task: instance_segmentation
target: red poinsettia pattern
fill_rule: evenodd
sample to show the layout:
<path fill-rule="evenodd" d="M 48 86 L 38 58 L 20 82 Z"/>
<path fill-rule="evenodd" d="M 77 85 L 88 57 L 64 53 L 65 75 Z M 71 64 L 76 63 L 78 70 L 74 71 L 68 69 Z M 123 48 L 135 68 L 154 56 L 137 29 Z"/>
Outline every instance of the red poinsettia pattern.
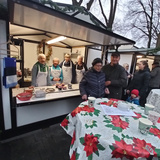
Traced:
<path fill-rule="evenodd" d="M 157 122 L 160 123 L 160 117 Z"/>
<path fill-rule="evenodd" d="M 90 107 L 87 105 L 83 106 L 85 107 L 78 107 L 74 110 L 71 112 L 72 117 L 75 117 L 77 113 L 80 113 L 82 111 L 87 111 L 88 113 L 93 112 L 94 112 L 95 108 L 94 110 L 94 107 Z"/>
<path fill-rule="evenodd" d="M 155 147 L 150 144 L 152 143 L 146 143 L 146 141 L 145 140 L 141 140 L 138 138 L 133 138 L 134 145 L 134 149 L 137 150 L 138 157 L 143 157 L 148 158 L 150 155 L 151 154 L 147 151 L 146 146 L 150 147 L 153 151 L 153 153 L 156 157 L 157 153 L 155 151 Z"/>
<path fill-rule="evenodd" d="M 114 102 L 113 100 L 109 100 L 108 102 L 102 102 L 99 104 L 110 106 L 117 107 L 118 104 L 116 102 L 118 101 Z"/>
<path fill-rule="evenodd" d="M 84 138 L 84 142 L 85 141 L 83 145 L 86 147 L 84 147 L 84 151 L 86 151 L 86 153 L 87 157 L 92 154 L 92 153 L 97 151 L 98 150 L 97 145 L 99 143 L 98 138 L 93 135 L 87 134 L 86 134 Z"/>
<path fill-rule="evenodd" d="M 152 133 L 156 136 L 159 137 L 160 140 L 160 130 L 156 128 L 151 128 L 150 131 Z"/>
<path fill-rule="evenodd" d="M 122 119 L 118 116 L 111 116 L 112 117 L 112 121 L 111 121 L 112 123 L 115 127 L 119 127 L 123 129 L 129 128 L 128 127 L 129 123 L 125 122 L 127 121 L 120 120 Z"/>
<path fill-rule="evenodd" d="M 74 130 L 73 135 L 71 143 L 71 147 L 74 143 L 76 138 L 76 134 Z"/>
<path fill-rule="evenodd" d="M 61 126 L 65 128 L 68 126 L 69 122 L 67 118 L 67 117 L 61 122 Z"/>
<path fill-rule="evenodd" d="M 138 119 L 142 117 L 143 116 L 139 113 L 133 112 L 137 115 L 132 117 L 135 118 L 137 118 Z"/>
<path fill-rule="evenodd" d="M 135 153 L 137 152 L 133 152 L 133 145 L 129 144 L 126 144 L 124 140 L 120 140 L 122 141 L 115 141 L 115 144 L 113 144 L 114 149 L 115 148 L 112 152 L 113 157 L 112 155 L 112 157 L 117 158 L 121 158 L 125 157 L 131 160 L 134 158 L 136 158 L 139 156 Z"/>
<path fill-rule="evenodd" d="M 76 152 L 74 150 L 70 160 L 76 160 Z"/>

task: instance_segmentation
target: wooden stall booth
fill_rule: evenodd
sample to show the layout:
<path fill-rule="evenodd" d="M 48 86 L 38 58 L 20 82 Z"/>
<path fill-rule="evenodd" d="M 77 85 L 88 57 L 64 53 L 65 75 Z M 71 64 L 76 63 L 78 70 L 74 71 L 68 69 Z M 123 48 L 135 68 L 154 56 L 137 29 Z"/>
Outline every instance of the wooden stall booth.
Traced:
<path fill-rule="evenodd" d="M 75 64 L 78 55 L 82 55 L 88 68 L 91 67 L 91 63 L 94 58 L 98 57 L 103 58 L 106 52 L 106 48 L 111 45 L 114 46 L 134 44 L 134 41 L 133 41 L 109 31 L 105 25 L 83 7 L 79 7 L 60 3 L 42 4 L 33 0 L 9 0 L 2 3 L 6 8 L 7 17 L 0 18 L 0 54 L 1 76 L 0 83 L 1 81 L 0 92 L 0 114 L 0 129 L 2 130 L 1 137 L 3 140 L 17 135 L 48 126 L 61 121 L 65 115 L 71 112 L 82 100 L 79 91 L 79 84 L 72 84 L 72 89 L 69 89 L 60 91 L 54 87 L 54 92 L 47 93 L 45 97 L 39 98 L 33 96 L 30 100 L 22 101 L 15 97 L 16 95 L 25 91 L 31 84 L 31 71 L 34 64 L 37 60 L 37 55 L 41 53 L 45 54 L 47 58 L 47 65 L 51 67 L 53 58 L 56 57 L 63 61 L 65 53 L 71 54 L 71 58 Z M 12 57 L 16 58 L 17 77 L 19 88 L 6 88 L 3 84 L 3 71 L 4 73 L 3 60 L 6 57 Z M 56 38 L 64 35 L 65 39 L 49 45 L 46 43 L 48 40 Z M 52 86 L 46 86 L 39 88 L 34 88 L 37 89 L 47 90 L 51 91 Z"/>

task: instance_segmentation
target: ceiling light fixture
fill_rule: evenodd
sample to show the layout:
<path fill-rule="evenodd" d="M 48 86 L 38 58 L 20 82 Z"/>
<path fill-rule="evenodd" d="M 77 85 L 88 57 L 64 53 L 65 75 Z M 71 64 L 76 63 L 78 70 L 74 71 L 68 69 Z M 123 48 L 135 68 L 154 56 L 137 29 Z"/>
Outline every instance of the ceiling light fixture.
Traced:
<path fill-rule="evenodd" d="M 142 58 L 142 56 L 140 55 L 138 56 L 136 57 L 138 58 Z"/>
<path fill-rule="evenodd" d="M 55 43 L 63 40 L 67 38 L 63 36 L 61 36 L 56 38 L 55 38 L 48 41 L 45 43 L 50 44 Z"/>

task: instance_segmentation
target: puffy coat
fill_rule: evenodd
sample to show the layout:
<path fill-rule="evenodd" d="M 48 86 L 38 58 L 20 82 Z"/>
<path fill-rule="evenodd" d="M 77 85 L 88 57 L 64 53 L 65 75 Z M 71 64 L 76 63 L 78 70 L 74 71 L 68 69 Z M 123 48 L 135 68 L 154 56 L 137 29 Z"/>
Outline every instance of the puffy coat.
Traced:
<path fill-rule="evenodd" d="M 131 103 L 133 103 L 139 105 L 139 98 L 137 97 L 138 98 L 133 98 L 133 99 L 130 97 L 127 98 L 129 99 L 125 100 Z"/>
<path fill-rule="evenodd" d="M 131 92 L 133 89 L 137 89 L 139 92 L 140 97 L 141 97 L 145 94 L 147 93 L 149 84 L 150 77 L 150 73 L 147 68 L 146 69 L 137 71 L 134 75 L 132 80 L 130 84 L 127 89 L 129 89 Z"/>
<path fill-rule="evenodd" d="M 105 73 L 106 77 L 106 81 L 111 81 L 111 85 L 108 86 L 110 93 L 108 96 L 108 98 L 110 98 L 121 99 L 122 95 L 122 88 L 125 88 L 127 85 L 127 77 L 125 69 L 121 66 L 119 64 L 112 66 L 109 64 L 105 66 L 103 66 L 102 71 Z"/>
<path fill-rule="evenodd" d="M 149 83 L 149 87 L 154 88 L 159 88 L 160 86 L 160 67 L 158 66 L 156 67 L 152 70 L 150 74 L 151 76 L 150 82 Z"/>
<path fill-rule="evenodd" d="M 92 68 L 86 72 L 79 85 L 81 97 L 82 96 L 85 94 L 88 96 L 92 96 L 97 98 L 104 97 L 105 93 L 105 75 L 102 71 L 98 72 Z"/>

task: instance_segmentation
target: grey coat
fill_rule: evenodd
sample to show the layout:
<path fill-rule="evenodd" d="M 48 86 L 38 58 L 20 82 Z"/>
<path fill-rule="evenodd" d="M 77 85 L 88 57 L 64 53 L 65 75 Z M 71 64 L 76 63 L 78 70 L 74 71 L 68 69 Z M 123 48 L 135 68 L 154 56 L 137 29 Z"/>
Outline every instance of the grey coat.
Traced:
<path fill-rule="evenodd" d="M 102 71 L 105 73 L 106 77 L 106 81 L 111 81 L 111 85 L 108 86 L 108 88 L 110 92 L 110 95 L 109 93 L 108 98 L 110 98 L 121 99 L 122 95 L 122 88 L 125 88 L 127 85 L 127 77 L 125 69 L 121 66 L 119 64 L 112 66 L 109 64 L 104 66 L 103 65 Z"/>
<path fill-rule="evenodd" d="M 97 98 L 104 97 L 105 93 L 105 75 L 102 71 L 100 72 L 95 71 L 92 67 L 91 69 L 86 72 L 83 77 L 79 85 L 81 97 L 82 96 L 85 94 L 88 96 L 92 96 Z"/>
<path fill-rule="evenodd" d="M 154 88 L 159 88 L 160 86 L 160 66 L 155 67 L 153 70 L 152 70 L 150 74 L 151 76 L 151 78 L 149 82 L 149 87 Z"/>

